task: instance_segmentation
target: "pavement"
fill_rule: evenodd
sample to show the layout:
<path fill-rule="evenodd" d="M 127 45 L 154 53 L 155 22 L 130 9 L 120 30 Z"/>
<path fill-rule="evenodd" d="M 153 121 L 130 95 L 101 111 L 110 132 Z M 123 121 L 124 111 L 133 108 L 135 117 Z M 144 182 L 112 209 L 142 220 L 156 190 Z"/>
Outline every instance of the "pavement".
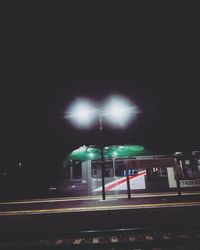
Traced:
<path fill-rule="evenodd" d="M 153 193 L 132 194 L 130 199 L 128 199 L 127 195 L 107 195 L 104 201 L 101 196 L 88 196 L 70 197 L 48 198 L 18 200 L 0 202 L 0 217 L 5 216 L 15 216 L 45 214 L 50 214 L 73 213 L 78 212 L 85 213 L 83 212 L 118 210 L 128 210 L 161 208 L 178 207 L 188 207 L 200 206 L 200 192 L 194 191 L 196 192 L 182 192 L 181 196 L 176 193 L 178 192 Z"/>
<path fill-rule="evenodd" d="M 0 249 L 5 249 L 16 248 L 20 246 L 21 250 L 23 245 L 32 246 L 34 250 L 36 245 L 44 249 L 45 244 L 49 246 L 61 246 L 65 247 L 70 244 L 70 250 L 72 244 L 75 245 L 81 243 L 85 244 L 86 236 L 80 232 L 86 232 L 87 238 L 91 244 L 104 241 L 113 241 L 120 242 L 120 239 L 125 239 L 129 242 L 134 238 L 137 244 L 141 244 L 141 237 L 144 243 L 153 239 L 162 241 L 170 238 L 174 240 L 178 237 L 180 243 L 184 241 L 183 237 L 190 239 L 190 243 L 197 239 L 199 245 L 200 233 L 200 219 L 199 215 L 200 201 L 200 192 L 182 192 L 181 197 L 175 192 L 168 192 L 164 193 L 154 193 L 132 194 L 130 199 L 125 195 L 106 195 L 106 200 L 102 200 L 102 196 L 88 196 L 47 198 L 1 201 L 0 204 Z M 121 233 L 128 229 L 131 234 L 126 234 L 121 238 Z M 142 229 L 136 233 L 137 229 Z M 88 232 L 93 232 L 91 236 Z M 128 236 L 130 240 L 126 239 Z M 97 231 L 102 233 L 96 233 Z M 111 249 L 114 249 L 112 245 Z"/>

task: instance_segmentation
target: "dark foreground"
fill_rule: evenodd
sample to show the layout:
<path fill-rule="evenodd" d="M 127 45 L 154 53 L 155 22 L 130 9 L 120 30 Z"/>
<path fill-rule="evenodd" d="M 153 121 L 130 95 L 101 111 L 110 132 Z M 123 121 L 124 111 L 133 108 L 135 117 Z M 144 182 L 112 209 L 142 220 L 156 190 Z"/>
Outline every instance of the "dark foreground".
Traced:
<path fill-rule="evenodd" d="M 21 240 L 19 239 L 14 241 L 4 242 L 0 244 L 1 249 L 113 249 L 150 249 L 154 250 L 163 249 L 199 249 L 200 241 L 200 230 L 199 226 L 190 226 L 179 228 L 170 228 L 166 229 L 160 228 L 140 228 L 115 230 L 95 231 L 87 231 L 67 233 L 59 236 L 44 237 Z"/>
<path fill-rule="evenodd" d="M 139 197 L 129 200 L 125 198 L 102 201 L 98 199 L 79 200 L 67 199 L 58 200 L 60 199 L 51 200 L 25 201 L 21 203 L 0 203 L 1 214 L 0 219 L 0 249 L 99 249 L 180 249 L 199 249 L 200 241 L 200 195 L 188 195 L 180 197 L 176 196 L 154 197 Z"/>

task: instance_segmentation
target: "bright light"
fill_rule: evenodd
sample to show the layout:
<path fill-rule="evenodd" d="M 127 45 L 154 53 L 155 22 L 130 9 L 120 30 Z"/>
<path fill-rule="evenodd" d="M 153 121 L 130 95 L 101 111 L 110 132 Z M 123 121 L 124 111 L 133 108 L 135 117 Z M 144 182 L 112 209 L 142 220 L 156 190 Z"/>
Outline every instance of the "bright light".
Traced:
<path fill-rule="evenodd" d="M 95 155 L 95 154 L 91 152 L 91 153 L 88 154 L 89 158 L 93 158 Z"/>
<path fill-rule="evenodd" d="M 85 152 L 87 148 L 84 144 L 83 146 L 80 147 L 73 152 L 75 152 L 82 153 L 80 152 Z"/>
<path fill-rule="evenodd" d="M 119 96 L 112 96 L 108 101 L 107 105 L 103 114 L 104 117 L 105 115 L 106 120 L 114 126 L 117 127 L 125 127 L 132 119 L 136 117 L 136 115 L 138 112 L 138 108 L 129 101 L 129 100 Z"/>
<path fill-rule="evenodd" d="M 118 95 L 114 95 L 116 96 L 112 96 L 106 101 L 107 105 L 104 107 L 100 107 L 99 111 L 95 105 L 88 100 L 86 99 L 80 98 L 74 101 L 70 107 L 66 115 L 66 119 L 67 117 L 73 124 L 74 125 L 79 127 L 80 128 L 90 128 L 93 124 L 97 122 L 100 117 L 104 118 L 102 119 L 104 124 L 104 120 L 111 124 L 114 127 L 120 127 L 122 128 L 126 126 L 131 120 L 135 118 L 138 112 L 138 108 L 134 105 L 127 99 Z"/>
<path fill-rule="evenodd" d="M 112 156 L 112 157 L 116 157 L 117 156 L 117 152 L 113 151 Z"/>
<path fill-rule="evenodd" d="M 77 126 L 82 128 L 86 128 L 91 126 L 95 119 L 94 118 L 96 115 L 97 110 L 95 109 L 93 104 L 89 101 L 86 99 L 79 99 L 72 103 L 72 104 L 70 108 L 69 107 L 69 112 L 67 112 L 66 118 L 69 118 L 73 124 Z"/>

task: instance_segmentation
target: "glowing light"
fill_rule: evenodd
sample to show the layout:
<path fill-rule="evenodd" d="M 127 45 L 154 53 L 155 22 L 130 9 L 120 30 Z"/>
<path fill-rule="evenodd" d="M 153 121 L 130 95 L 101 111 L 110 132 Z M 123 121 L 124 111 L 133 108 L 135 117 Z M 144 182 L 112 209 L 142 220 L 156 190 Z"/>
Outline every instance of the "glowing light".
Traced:
<path fill-rule="evenodd" d="M 91 152 L 91 153 L 88 154 L 89 158 L 93 158 L 95 155 L 95 154 Z"/>
<path fill-rule="evenodd" d="M 139 112 L 137 107 L 134 105 L 127 99 L 123 97 L 117 96 L 112 96 L 108 101 L 107 105 L 103 114 L 108 122 L 115 127 L 124 127 L 134 118 L 135 118 L 137 113 Z"/>
<path fill-rule="evenodd" d="M 103 121 L 104 123 L 104 119 L 114 127 L 125 127 L 131 120 L 135 118 L 137 113 L 139 113 L 138 108 L 134 105 L 126 98 L 117 95 L 110 97 L 107 102 L 107 105 L 99 110 L 95 108 L 95 105 L 93 104 L 88 100 L 84 98 L 80 98 L 73 102 L 66 115 L 66 118 L 69 118 L 73 124 L 81 128 L 86 128 L 91 127 L 92 124 L 96 122 L 98 117 L 103 117 Z"/>
<path fill-rule="evenodd" d="M 117 156 L 117 152 L 113 151 L 112 156 L 112 157 L 116 157 Z"/>
<path fill-rule="evenodd" d="M 85 152 L 87 148 L 84 144 L 83 146 L 82 146 L 77 149 L 73 151 L 77 153 L 84 152 Z"/>
<path fill-rule="evenodd" d="M 96 115 L 97 111 L 92 103 L 86 99 L 78 99 L 73 103 L 69 109 L 69 112 L 67 112 L 66 118 L 70 119 L 73 124 L 77 126 L 82 128 L 86 128 L 91 126 L 95 119 L 94 118 Z"/>

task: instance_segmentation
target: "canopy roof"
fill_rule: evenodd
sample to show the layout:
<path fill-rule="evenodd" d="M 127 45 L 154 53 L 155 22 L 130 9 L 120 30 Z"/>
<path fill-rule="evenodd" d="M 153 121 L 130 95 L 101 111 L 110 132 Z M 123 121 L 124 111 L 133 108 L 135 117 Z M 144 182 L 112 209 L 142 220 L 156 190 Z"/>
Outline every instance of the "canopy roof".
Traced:
<path fill-rule="evenodd" d="M 134 156 L 137 156 L 144 155 L 148 154 L 147 150 L 142 146 L 138 145 L 134 145 L 130 144 L 132 145 L 115 145 L 107 146 L 103 148 L 104 154 L 104 158 L 106 159 L 119 158 L 130 158 Z M 88 146 L 83 146 L 71 152 L 67 157 L 70 160 L 79 160 L 83 161 L 92 160 L 96 160 L 100 159 L 101 154 L 100 153 L 100 149 L 99 147 L 94 145 Z"/>

